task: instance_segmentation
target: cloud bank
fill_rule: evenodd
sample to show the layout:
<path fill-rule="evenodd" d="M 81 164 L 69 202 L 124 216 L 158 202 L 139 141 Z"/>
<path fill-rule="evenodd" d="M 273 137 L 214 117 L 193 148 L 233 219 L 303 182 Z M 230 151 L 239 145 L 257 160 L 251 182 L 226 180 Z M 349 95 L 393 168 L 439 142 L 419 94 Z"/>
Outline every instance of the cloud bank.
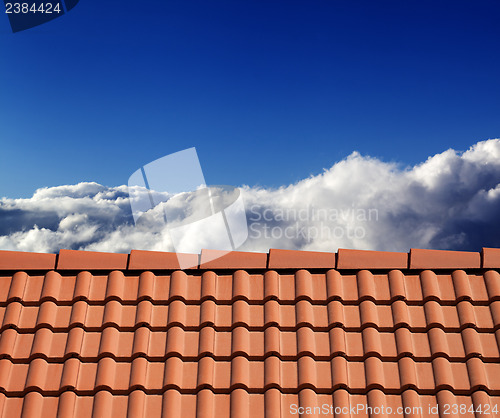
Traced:
<path fill-rule="evenodd" d="M 411 248 L 478 250 L 482 247 L 500 247 L 500 139 L 491 139 L 476 144 L 463 153 L 452 149 L 430 157 L 416 166 L 404 168 L 395 163 L 389 163 L 354 152 L 319 175 L 309 177 L 295 184 L 272 189 L 243 186 L 242 190 L 250 236 L 240 249 L 251 251 L 267 251 L 272 248 L 330 251 L 342 248 L 407 251 Z M 100 251 L 127 252 L 133 249 L 174 251 L 164 219 L 162 205 L 170 206 L 170 213 L 183 210 L 183 196 L 172 199 L 167 195 L 162 196 L 166 202 L 147 213 L 138 224 L 134 225 L 129 199 L 144 199 L 147 191 L 124 186 L 108 187 L 94 183 L 79 184 L 39 189 L 28 199 L 0 198 L 0 249 L 43 252 L 57 252 L 62 248 Z M 192 235 L 184 239 L 213 243 L 212 231 L 192 229 Z"/>

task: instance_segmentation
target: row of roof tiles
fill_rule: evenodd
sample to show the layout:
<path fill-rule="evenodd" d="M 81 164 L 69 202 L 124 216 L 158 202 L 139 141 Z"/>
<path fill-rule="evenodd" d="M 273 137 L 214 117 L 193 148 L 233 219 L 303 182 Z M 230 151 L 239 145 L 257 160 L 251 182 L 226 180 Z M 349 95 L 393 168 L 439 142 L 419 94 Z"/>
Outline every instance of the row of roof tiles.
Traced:
<path fill-rule="evenodd" d="M 332 301 L 325 305 L 314 305 L 306 300 L 301 300 L 292 305 L 281 305 L 277 301 L 271 300 L 259 305 L 252 305 L 243 300 L 236 301 L 229 305 L 218 305 L 209 299 L 195 306 L 176 299 L 166 305 L 157 305 L 147 300 L 131 305 L 124 305 L 114 299 L 103 305 L 90 304 L 85 301 L 78 301 L 71 305 L 57 305 L 51 301 L 44 302 L 39 306 L 25 306 L 18 302 L 11 302 L 5 307 L 0 307 L 0 331 L 11 328 L 33 332 L 39 328 L 48 328 L 58 331 L 80 325 L 91 332 L 111 325 L 123 331 L 131 331 L 144 324 L 154 330 L 165 330 L 173 326 L 180 326 L 187 330 L 196 330 L 206 325 L 214 326 L 219 331 L 226 331 L 239 326 L 253 330 L 261 330 L 270 326 L 276 326 L 283 331 L 292 330 L 303 327 L 309 327 L 317 331 L 325 331 L 338 326 L 350 331 L 359 330 L 371 326 L 383 331 L 401 327 L 409 328 L 415 332 L 420 332 L 436 327 L 442 328 L 450 332 L 457 332 L 465 328 L 474 328 L 481 332 L 492 332 L 500 328 L 500 300 L 485 306 L 475 305 L 468 301 L 463 301 L 455 305 L 441 305 L 435 301 L 428 301 L 421 305 L 408 305 L 403 301 L 396 301 L 389 305 L 377 305 L 369 300 L 362 301 L 357 305 L 345 305 L 338 301 Z"/>
<path fill-rule="evenodd" d="M 340 356 L 328 361 L 316 360 L 306 355 L 292 361 L 284 361 L 273 355 L 262 361 L 252 361 L 243 356 L 238 356 L 229 361 L 217 361 L 210 357 L 204 357 L 197 361 L 185 361 L 178 357 L 169 357 L 165 361 L 153 362 L 141 357 L 121 362 L 109 357 L 103 357 L 97 362 L 88 363 L 72 357 L 62 362 L 53 363 L 41 358 L 34 359 L 29 364 L 15 363 L 8 359 L 0 359 L 0 393 L 19 395 L 34 391 L 40 391 L 47 395 L 55 395 L 69 389 L 85 394 L 95 393 L 104 389 L 123 394 L 139 389 L 159 394 L 168 389 L 174 388 L 188 392 L 195 392 L 207 388 L 226 393 L 241 387 L 259 393 L 273 387 L 288 393 L 295 393 L 305 388 L 314 389 L 316 393 L 328 393 L 339 388 L 348 388 L 351 393 L 363 393 L 376 388 L 395 394 L 407 389 L 412 388 L 423 394 L 430 394 L 443 389 L 451 390 L 456 394 L 470 394 L 476 390 L 485 390 L 491 395 L 500 395 L 500 363 L 485 363 L 480 358 L 471 358 L 463 362 L 450 362 L 447 358 L 437 357 L 428 362 L 417 362 L 410 358 L 405 357 L 396 362 L 383 361 L 376 357 L 370 357 L 362 361 L 350 361 Z"/>
<path fill-rule="evenodd" d="M 497 416 L 500 410 L 500 397 L 488 395 L 485 391 L 478 390 L 470 396 L 457 396 L 448 390 L 441 390 L 437 394 L 427 395 L 419 394 L 411 389 L 404 390 L 401 395 L 385 394 L 378 389 L 372 389 L 366 394 L 350 394 L 346 389 L 338 389 L 329 394 L 316 394 L 313 390 L 306 388 L 295 394 L 285 394 L 272 387 L 263 393 L 250 393 L 244 389 L 235 389 L 229 394 L 218 394 L 209 389 L 200 390 L 197 394 L 182 393 L 172 388 L 160 395 L 148 394 L 138 388 L 129 395 L 117 395 L 105 390 L 99 391 L 93 396 L 79 395 L 70 390 L 64 392 L 59 396 L 45 396 L 37 392 L 30 392 L 22 397 L 7 397 L 0 392 L 0 418 L 19 417 L 113 417 L 144 418 L 173 418 L 198 417 L 202 418 L 231 417 L 247 418 L 256 417 L 268 418 L 283 417 L 297 417 L 301 410 L 307 418 L 332 417 L 345 418 L 355 416 L 359 418 L 367 418 L 370 412 L 378 418 L 385 418 L 404 415 L 405 418 L 436 418 L 440 414 L 449 418 L 456 418 L 475 415 L 472 411 L 482 411 L 475 416 L 485 418 Z"/>
<path fill-rule="evenodd" d="M 292 274 L 279 274 L 275 271 L 268 271 L 263 274 L 250 274 L 242 270 L 229 274 L 216 274 L 212 271 L 189 275 L 182 271 L 175 271 L 170 275 L 156 275 L 149 271 L 136 275 L 126 275 L 120 271 L 113 271 L 109 274 L 93 275 L 87 271 L 72 275 L 62 275 L 58 272 L 50 271 L 42 275 L 29 275 L 25 272 L 17 272 L 13 275 L 2 276 L 0 271 L 0 306 L 10 302 L 21 301 L 26 305 L 47 301 L 52 301 L 62 304 L 83 300 L 99 303 L 116 300 L 126 303 L 152 299 L 157 305 L 179 299 L 193 304 L 212 299 L 221 305 L 244 299 L 251 303 L 261 303 L 274 299 L 284 303 L 294 303 L 300 300 L 323 303 L 335 300 L 341 300 L 348 304 L 371 299 L 381 305 L 403 299 L 411 304 L 433 300 L 452 304 L 465 300 L 480 304 L 500 300 L 500 274 L 493 269 L 480 274 L 468 274 L 458 269 L 449 274 L 437 274 L 429 269 L 416 274 L 404 274 L 399 270 L 393 270 L 386 274 L 373 274 L 365 269 L 354 274 L 341 275 L 337 270 L 330 270 L 325 273 L 314 273 L 301 269 Z"/>
<path fill-rule="evenodd" d="M 499 356 L 500 332 L 478 332 L 472 328 L 466 328 L 460 332 L 446 332 L 440 328 L 432 328 L 425 332 L 412 332 L 404 327 L 388 332 L 381 332 L 370 326 L 359 332 L 350 332 L 336 326 L 329 331 L 315 331 L 305 326 L 293 332 L 281 331 L 275 327 L 269 327 L 262 331 L 250 331 L 242 326 L 229 331 L 216 331 L 211 327 L 204 327 L 197 331 L 187 331 L 179 327 L 172 327 L 165 331 L 152 331 L 146 327 L 140 327 L 133 331 L 121 331 L 113 327 L 106 327 L 100 332 L 85 331 L 82 327 L 73 327 L 69 331 L 55 332 L 47 328 L 39 328 L 33 333 L 21 333 L 15 329 L 5 329 L 0 336 L 0 359 L 5 358 L 21 363 L 26 363 L 36 358 L 45 358 L 52 362 L 73 358 L 78 358 L 86 362 L 95 362 L 106 356 L 122 361 L 129 360 L 141 356 L 154 361 L 161 361 L 173 355 L 194 361 L 208 356 L 227 361 L 234 357 L 242 355 L 254 360 L 263 360 L 272 355 L 285 360 L 293 360 L 306 355 L 319 360 L 328 360 L 337 356 L 344 356 L 350 361 L 361 361 L 372 355 L 388 361 L 394 361 L 408 356 L 418 361 L 429 361 L 437 357 L 445 357 L 452 361 L 460 361 L 474 357 L 482 358 L 485 362 L 497 361 Z"/>
<path fill-rule="evenodd" d="M 337 253 L 331 252 L 312 252 L 272 249 L 268 253 L 230 252 L 211 250 L 202 250 L 201 254 L 182 254 L 163 252 L 132 250 L 130 254 L 122 254 L 66 250 L 62 250 L 57 254 L 26 253 L 9 251 L 0 251 L 0 270 L 118 270 L 176 270 L 181 265 L 191 265 L 204 269 L 266 269 L 306 268 L 325 269 L 450 269 L 500 268 L 500 249 L 483 248 L 481 252 L 471 252 L 413 249 L 408 253 L 351 250 L 339 249 Z"/>

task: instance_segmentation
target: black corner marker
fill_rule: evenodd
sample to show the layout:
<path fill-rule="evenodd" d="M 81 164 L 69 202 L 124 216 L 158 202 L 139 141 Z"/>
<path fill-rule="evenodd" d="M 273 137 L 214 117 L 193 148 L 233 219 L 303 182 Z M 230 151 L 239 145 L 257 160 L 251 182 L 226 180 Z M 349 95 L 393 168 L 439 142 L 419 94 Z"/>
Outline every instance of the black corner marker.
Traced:
<path fill-rule="evenodd" d="M 78 4 L 79 0 L 47 0 L 4 0 L 5 8 L 5 12 L 9 19 L 11 27 L 13 32 L 17 32 L 32 28 L 48 22 L 63 15 L 72 9 Z"/>

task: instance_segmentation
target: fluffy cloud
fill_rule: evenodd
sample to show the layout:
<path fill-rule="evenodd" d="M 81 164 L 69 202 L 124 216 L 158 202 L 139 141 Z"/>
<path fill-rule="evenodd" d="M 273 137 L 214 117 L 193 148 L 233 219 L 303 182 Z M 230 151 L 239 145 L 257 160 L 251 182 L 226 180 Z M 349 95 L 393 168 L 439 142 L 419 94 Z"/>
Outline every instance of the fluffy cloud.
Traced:
<path fill-rule="evenodd" d="M 500 246 L 500 139 L 478 142 L 463 154 L 451 149 L 431 157 L 416 166 L 406 168 L 354 153 L 323 172 L 294 184 L 275 189 L 241 187 L 249 229 L 249 237 L 241 249 L 253 251 L 266 251 L 270 248 L 281 248 L 328 251 L 344 248 L 408 251 L 410 247 L 424 248 L 477 250 L 484 246 Z M 79 184 L 40 189 L 29 199 L 0 198 L 0 249 L 45 252 L 56 252 L 62 248 L 120 252 L 127 252 L 131 249 L 174 250 L 164 218 L 165 209 L 176 226 L 180 220 L 196 217 L 190 210 L 197 198 L 186 194 L 173 197 L 160 193 L 154 193 L 154 200 L 165 202 L 147 212 L 135 226 L 129 201 L 138 202 L 150 198 L 149 192 L 138 187 L 129 189 L 125 186 L 107 187 L 94 183 Z M 207 245 L 218 246 L 212 230 L 191 228 L 183 239 L 189 242 L 201 242 Z"/>

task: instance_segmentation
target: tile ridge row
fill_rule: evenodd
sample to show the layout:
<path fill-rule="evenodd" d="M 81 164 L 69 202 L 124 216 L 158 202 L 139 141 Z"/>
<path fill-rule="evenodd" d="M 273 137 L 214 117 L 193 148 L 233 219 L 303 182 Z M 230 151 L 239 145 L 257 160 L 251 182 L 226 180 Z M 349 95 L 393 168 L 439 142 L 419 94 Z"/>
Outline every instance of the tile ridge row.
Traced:
<path fill-rule="evenodd" d="M 332 395 L 339 390 L 350 395 L 368 395 L 372 390 L 387 396 L 393 395 L 400 396 L 409 391 L 425 396 L 436 396 L 441 392 L 446 392 L 454 396 L 471 396 L 480 391 L 491 397 L 500 396 L 500 390 L 487 388 L 483 385 L 476 385 L 469 389 L 456 389 L 448 384 L 441 384 L 433 389 L 422 389 L 409 384 L 397 389 L 388 389 L 379 384 L 372 384 L 362 389 L 351 388 L 345 384 L 337 384 L 328 388 L 318 388 L 309 382 L 293 388 L 282 387 L 277 384 L 269 384 L 262 388 L 250 388 L 244 385 L 236 384 L 228 388 L 218 389 L 210 385 L 201 385 L 193 389 L 182 388 L 178 385 L 172 384 L 166 385 L 160 389 L 147 389 L 142 385 L 135 385 L 127 389 L 114 389 L 105 384 L 90 390 L 79 390 L 72 387 L 64 387 L 57 390 L 45 390 L 37 386 L 27 388 L 21 391 L 7 391 L 0 387 L 0 394 L 10 398 L 25 397 L 31 393 L 38 393 L 44 397 L 60 397 L 63 393 L 70 392 L 78 396 L 95 396 L 101 392 L 107 392 L 114 396 L 129 396 L 136 391 L 140 391 L 148 395 L 163 395 L 170 391 L 175 391 L 182 395 L 197 395 L 204 391 L 208 391 L 215 395 L 229 395 L 238 390 L 243 390 L 249 394 L 262 395 L 271 390 L 275 390 L 284 395 L 297 395 L 305 390 L 309 390 L 318 395 Z"/>
<path fill-rule="evenodd" d="M 262 332 L 269 328 L 276 329 L 281 332 L 296 332 L 300 329 L 305 328 L 312 330 L 314 332 L 328 332 L 335 328 L 339 328 L 350 333 L 358 333 L 370 328 L 382 333 L 387 332 L 393 332 L 399 329 L 405 329 L 412 333 L 426 333 L 433 329 L 439 329 L 445 332 L 454 333 L 460 333 L 467 329 L 472 329 L 479 333 L 493 333 L 500 330 L 500 323 L 491 327 L 481 327 L 474 324 L 464 324 L 457 327 L 451 327 L 438 323 L 432 323 L 425 326 L 411 326 L 407 324 L 403 324 L 395 326 L 381 326 L 371 323 L 367 323 L 354 327 L 355 326 L 348 327 L 343 324 L 337 323 L 333 323 L 326 326 L 316 326 L 308 322 L 303 322 L 294 326 L 282 326 L 273 322 L 259 326 L 253 326 L 246 323 L 239 322 L 228 326 L 219 326 L 212 323 L 205 323 L 195 326 L 187 326 L 180 322 L 173 322 L 166 325 L 158 326 L 153 326 L 147 323 L 140 322 L 132 326 L 121 326 L 114 322 L 107 322 L 99 326 L 88 326 L 84 325 L 80 322 L 76 322 L 64 327 L 58 327 L 48 323 L 40 323 L 33 327 L 21 327 L 16 324 L 7 324 L 0 327 L 0 334 L 8 329 L 12 329 L 21 334 L 27 334 L 34 333 L 41 329 L 47 329 L 55 333 L 64 333 L 69 331 L 74 328 L 80 328 L 86 332 L 101 332 L 107 328 L 113 328 L 121 332 L 134 332 L 141 328 L 146 328 L 153 332 L 165 332 L 172 328 L 179 328 L 186 332 L 198 332 L 206 327 L 212 328 L 215 332 L 231 332 L 237 329 L 244 329 L 250 332 Z"/>
<path fill-rule="evenodd" d="M 196 270 L 223 269 L 339 269 L 343 270 L 356 269 L 386 270 L 401 269 L 500 269 L 500 248 L 483 248 L 481 252 L 474 252 L 422 249 L 411 249 L 409 253 L 344 249 L 340 249 L 336 252 L 320 252 L 274 249 L 270 249 L 268 253 L 260 253 L 233 251 L 202 250 L 200 254 L 186 254 L 167 252 L 132 250 L 129 254 L 96 252 L 60 249 L 59 254 L 52 254 L 9 251 L 0 251 L 0 270 L 135 270 L 179 270 L 183 265 Z"/>
<path fill-rule="evenodd" d="M 411 299 L 403 298 L 397 295 L 387 299 L 376 298 L 372 296 L 363 296 L 356 299 L 343 299 L 338 296 L 331 296 L 325 299 L 314 298 L 309 296 L 300 295 L 292 299 L 286 299 L 275 296 L 269 296 L 262 299 L 254 299 L 240 295 L 225 299 L 218 299 L 214 296 L 205 296 L 199 299 L 189 298 L 180 295 L 176 295 L 161 299 L 155 299 L 151 296 L 143 296 L 136 298 L 122 298 L 117 295 L 111 295 L 101 299 L 92 299 L 86 296 L 79 296 L 64 300 L 58 300 L 52 296 L 44 296 L 37 300 L 27 300 L 17 296 L 11 296 L 0 302 L 0 308 L 6 308 L 11 304 L 15 303 L 25 307 L 40 307 L 48 302 L 58 307 L 64 307 L 73 306 L 82 301 L 90 306 L 99 306 L 103 307 L 112 302 L 116 302 L 123 306 L 138 306 L 142 302 L 147 302 L 154 306 L 168 306 L 176 302 L 180 302 L 187 306 L 203 306 L 203 302 L 212 302 L 219 306 L 231 306 L 239 302 L 244 302 L 249 306 L 260 306 L 265 307 L 267 302 L 274 302 L 281 306 L 295 306 L 300 302 L 306 302 L 313 306 L 325 306 L 331 303 L 338 303 L 344 306 L 359 306 L 364 302 L 369 302 L 376 306 L 391 306 L 399 302 L 412 307 L 423 307 L 430 302 L 434 302 L 443 307 L 458 307 L 464 301 L 472 306 L 485 307 L 500 301 L 500 295 L 491 295 L 488 299 L 480 300 L 473 300 L 466 296 L 450 299 L 441 299 L 434 295 L 425 296 L 421 299 Z"/>
<path fill-rule="evenodd" d="M 314 304 L 322 304 L 336 301 L 345 304 L 372 302 L 378 304 L 396 303 L 400 301 L 409 305 L 434 301 L 443 305 L 465 303 L 485 305 L 500 301 L 500 271 L 490 269 L 480 274 L 456 270 L 443 276 L 433 270 L 425 270 L 408 275 L 399 270 L 392 270 L 383 275 L 367 270 L 345 273 L 333 268 L 319 275 L 302 268 L 293 272 L 270 270 L 256 274 L 244 270 L 215 272 L 209 269 L 200 273 L 179 271 L 163 272 L 143 271 L 139 272 L 109 271 L 80 271 L 75 275 L 71 272 L 57 271 L 33 272 L 19 271 L 2 277 L 2 294 L 0 298 L 0 306 L 16 302 L 34 305 L 43 303 L 63 305 L 85 301 L 90 304 L 117 301 L 123 304 L 137 304 L 148 301 L 156 305 L 171 303 L 177 299 L 189 305 L 211 301 L 220 304 L 236 303 L 241 300 L 253 305 L 276 301 L 281 304 L 298 304 L 304 301 Z M 480 279 L 483 286 L 478 296 L 475 279 Z"/>
<path fill-rule="evenodd" d="M 494 356 L 486 356 L 477 352 L 467 354 L 463 356 L 453 356 L 443 351 L 434 353 L 429 356 L 417 356 L 409 352 L 402 352 L 394 356 L 385 356 L 375 352 L 370 352 L 363 355 L 348 355 L 343 351 L 337 351 L 326 356 L 312 354 L 311 350 L 305 349 L 295 355 L 281 354 L 274 350 L 270 350 L 262 355 L 250 355 L 246 352 L 238 351 L 227 356 L 215 355 L 209 351 L 193 356 L 184 355 L 178 351 L 173 351 L 161 356 L 148 355 L 143 352 L 138 352 L 128 356 L 118 356 L 108 351 L 95 356 L 84 356 L 73 352 L 69 352 L 63 356 L 50 357 L 44 353 L 31 354 L 28 358 L 14 357 L 10 354 L 4 353 L 0 355 L 0 360 L 6 360 L 14 364 L 28 365 L 34 361 L 40 359 L 50 364 L 62 364 L 69 360 L 77 360 L 82 364 L 97 364 L 104 359 L 111 359 L 116 363 L 128 363 L 137 359 L 143 359 L 149 363 L 162 363 L 171 358 L 176 358 L 185 363 L 198 363 L 202 359 L 209 358 L 216 363 L 227 363 L 239 358 L 244 358 L 250 362 L 261 363 L 270 358 L 275 358 L 284 363 L 295 362 L 303 358 L 309 358 L 317 362 L 330 362 L 339 357 L 350 363 L 364 363 L 375 357 L 383 363 L 397 363 L 403 359 L 409 359 L 418 364 L 423 363 L 427 364 L 436 359 L 444 359 L 453 364 L 460 364 L 472 359 L 478 359 L 484 364 L 497 364 L 500 358 Z"/>

